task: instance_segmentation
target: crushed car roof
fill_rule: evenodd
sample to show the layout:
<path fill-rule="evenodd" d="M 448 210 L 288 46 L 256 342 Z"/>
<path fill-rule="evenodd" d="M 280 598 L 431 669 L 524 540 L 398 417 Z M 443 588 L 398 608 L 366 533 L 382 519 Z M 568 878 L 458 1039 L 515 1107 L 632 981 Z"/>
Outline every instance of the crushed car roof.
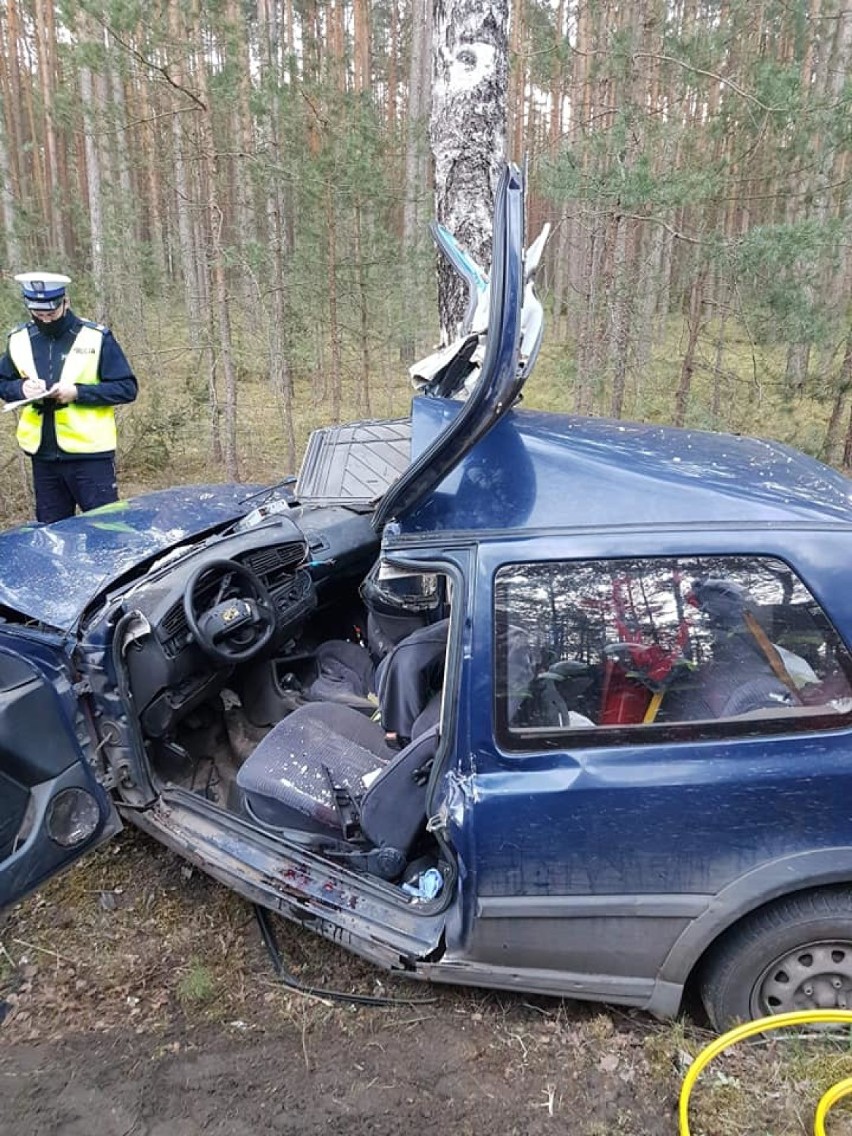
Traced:
<path fill-rule="evenodd" d="M 426 501 L 401 522 L 400 532 L 411 535 L 431 531 L 465 531 L 631 524 L 779 522 L 852 523 L 852 480 L 783 444 L 753 438 L 604 419 L 585 418 L 516 409 L 496 424 Z M 458 410 L 458 404 L 436 399 L 415 399 L 412 448 L 416 455 Z"/>

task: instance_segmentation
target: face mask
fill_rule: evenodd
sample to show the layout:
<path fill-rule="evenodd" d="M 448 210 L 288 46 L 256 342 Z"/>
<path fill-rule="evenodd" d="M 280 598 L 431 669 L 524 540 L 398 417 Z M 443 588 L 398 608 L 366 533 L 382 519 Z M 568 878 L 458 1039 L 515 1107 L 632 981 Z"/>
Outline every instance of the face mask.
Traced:
<path fill-rule="evenodd" d="M 40 332 L 49 338 L 56 339 L 63 335 L 70 325 L 71 321 L 71 313 L 66 311 L 59 319 L 47 322 L 39 319 L 38 314 L 33 313 L 34 319 Z"/>

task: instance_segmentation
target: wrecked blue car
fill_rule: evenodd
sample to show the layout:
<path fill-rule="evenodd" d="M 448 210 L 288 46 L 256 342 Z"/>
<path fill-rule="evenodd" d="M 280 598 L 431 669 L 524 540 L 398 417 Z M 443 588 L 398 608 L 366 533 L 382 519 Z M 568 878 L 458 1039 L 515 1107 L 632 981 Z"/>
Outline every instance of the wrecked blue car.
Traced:
<path fill-rule="evenodd" d="M 487 280 L 440 229 L 437 242 L 469 283 L 471 302 L 460 342 L 425 363 L 410 419 L 328 428 L 312 436 L 298 480 L 267 488 L 217 485 L 154 493 L 49 526 L 22 526 L 0 537 L 0 903 L 10 904 L 130 822 L 257 905 L 297 922 L 383 967 L 414 978 L 621 1003 L 673 1016 L 688 986 L 698 991 L 715 1026 L 788 1009 L 847 1007 L 852 996 L 852 504 L 846 478 L 785 446 L 745 438 L 535 412 L 517 405 L 538 349 L 542 324 L 532 282 L 541 242 L 524 254 L 523 177 L 509 166 L 497 193 L 492 269 Z"/>

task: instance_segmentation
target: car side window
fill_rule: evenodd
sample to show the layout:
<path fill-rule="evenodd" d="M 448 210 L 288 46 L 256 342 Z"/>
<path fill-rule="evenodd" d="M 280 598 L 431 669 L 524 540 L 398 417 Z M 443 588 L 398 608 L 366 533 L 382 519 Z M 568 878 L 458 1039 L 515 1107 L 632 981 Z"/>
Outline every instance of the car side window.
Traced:
<path fill-rule="evenodd" d="M 752 556 L 704 556 L 511 564 L 499 570 L 495 582 L 495 715 L 498 738 L 506 748 L 522 750 L 561 743 L 608 744 L 637 739 L 637 730 L 657 738 L 697 738 L 825 729 L 848 723 L 852 717 L 852 659 L 826 614 L 791 568 L 781 560 Z"/>

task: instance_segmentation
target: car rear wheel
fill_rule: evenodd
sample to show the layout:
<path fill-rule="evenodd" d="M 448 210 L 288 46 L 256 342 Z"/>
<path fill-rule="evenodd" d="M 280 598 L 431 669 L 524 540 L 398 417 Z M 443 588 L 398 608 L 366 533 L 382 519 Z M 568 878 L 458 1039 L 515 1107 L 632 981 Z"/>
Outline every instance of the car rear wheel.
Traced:
<path fill-rule="evenodd" d="M 852 1008 L 852 888 L 841 887 L 816 890 L 795 895 L 756 912 L 731 929 L 709 955 L 699 981 L 702 1001 L 714 1027 L 722 1032 L 738 1022 L 790 1011 Z"/>

